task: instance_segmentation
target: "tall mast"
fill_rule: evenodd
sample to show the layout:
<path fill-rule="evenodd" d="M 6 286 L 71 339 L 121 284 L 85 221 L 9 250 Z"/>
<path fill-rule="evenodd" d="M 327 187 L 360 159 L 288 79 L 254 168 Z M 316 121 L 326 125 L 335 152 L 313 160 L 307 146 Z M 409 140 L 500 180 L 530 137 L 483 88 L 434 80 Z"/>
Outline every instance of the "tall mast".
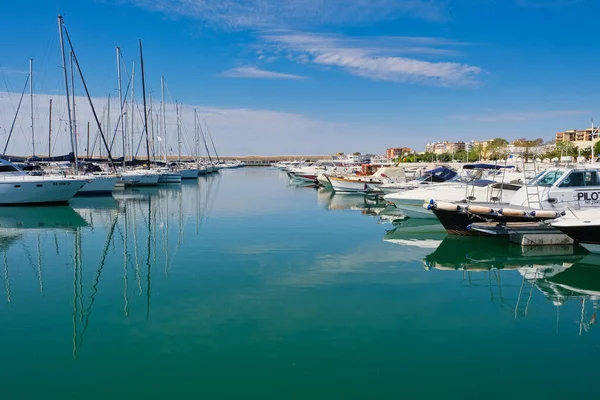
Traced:
<path fill-rule="evenodd" d="M 132 161 L 134 158 L 134 150 L 135 146 L 134 137 L 134 86 L 135 64 L 135 62 L 134 61 L 132 65 L 131 88 L 130 106 L 131 120 L 131 153 Z"/>
<path fill-rule="evenodd" d="M 194 109 L 194 147 L 196 163 L 198 163 L 199 151 L 199 140 L 198 136 L 197 117 L 197 109 Z"/>
<path fill-rule="evenodd" d="M 111 127 L 110 108 L 111 110 L 111 96 L 109 93 L 108 97 L 107 114 L 107 122 L 106 131 L 108 135 L 112 130 Z M 101 150 L 101 145 L 100 148 Z"/>
<path fill-rule="evenodd" d="M 155 161 L 156 157 L 155 150 L 156 145 L 155 138 L 154 121 L 153 110 L 154 112 L 153 103 L 152 92 L 150 92 L 149 95 L 149 101 L 150 105 L 148 113 L 150 117 L 150 131 L 151 137 L 150 135 L 150 140 L 152 147 L 152 157 Z"/>
<path fill-rule="evenodd" d="M 146 135 L 146 143 L 147 151 L 148 162 L 147 164 L 149 170 L 150 168 L 150 161 L 151 163 L 150 154 L 150 150 L 148 134 L 148 117 L 146 105 L 145 77 L 144 70 L 143 58 L 142 47 L 142 42 L 143 41 L 139 40 L 140 48 L 140 61 L 141 65 L 142 83 L 143 98 L 144 112 L 144 128 Z M 150 254 L 147 255 L 150 257 Z M 149 238 L 150 241 L 150 235 Z"/>
<path fill-rule="evenodd" d="M 59 14 L 58 18 L 59 32 L 59 36 L 62 56 L 61 56 L 63 72 L 64 72 L 64 78 L 66 97 L 68 117 L 69 123 L 69 128 L 70 138 L 72 150 L 74 154 L 75 161 L 74 169 L 76 173 L 78 170 L 76 148 L 75 141 L 74 143 L 73 127 L 71 115 L 70 97 L 69 94 L 68 80 L 66 64 L 66 59 L 64 46 L 63 31 L 63 18 Z"/>
<path fill-rule="evenodd" d="M 97 114 L 86 83 L 75 52 L 68 31 L 63 27 L 64 32 L 69 44 L 70 48 L 73 53 L 73 59 L 75 66 L 78 70 L 82 85 L 87 97 L 90 106 L 101 137 L 103 143 L 107 151 L 108 158 L 111 166 L 116 172 L 116 168 L 113 161 L 110 149 L 107 142 L 103 132 L 102 127 Z M 75 143 L 75 153 L 77 150 L 76 141 Z M 77 154 L 75 154 L 75 159 L 77 159 Z M 63 56 L 64 58 L 64 51 Z"/>
<path fill-rule="evenodd" d="M 595 145 L 594 140 L 594 120 L 592 117 L 591 121 L 592 129 L 592 134 L 591 138 L 592 142 L 591 151 L 591 163 L 593 164 L 595 160 L 594 157 L 595 154 L 594 149 Z"/>
<path fill-rule="evenodd" d="M 72 113 L 73 127 L 73 131 L 74 141 L 76 149 L 78 149 L 77 131 L 76 114 L 75 92 L 74 79 L 74 70 L 73 57 L 73 53 L 71 50 L 70 55 L 70 59 L 71 79 L 72 101 Z M 78 154 L 77 150 L 74 154 Z M 77 164 L 77 156 L 75 160 Z"/>
<path fill-rule="evenodd" d="M 52 97 L 49 101 L 49 122 L 48 127 L 49 125 L 48 138 L 48 157 L 51 157 L 51 143 L 52 123 Z"/>
<path fill-rule="evenodd" d="M 206 129 L 210 140 L 216 156 L 217 158 L 217 162 L 220 162 L 219 156 L 216 150 L 213 139 L 208 126 L 205 120 Z"/>
<path fill-rule="evenodd" d="M 177 117 L 178 135 L 178 162 L 181 162 L 181 122 L 180 111 L 180 107 L 179 103 L 176 102 Z"/>
<path fill-rule="evenodd" d="M 34 127 L 34 114 L 33 83 L 33 77 L 32 66 L 33 60 L 34 59 L 30 58 L 29 63 L 29 71 L 30 79 L 29 77 L 30 95 L 30 106 L 31 128 L 32 151 L 32 156 L 36 155 L 35 154 Z"/>
<path fill-rule="evenodd" d="M 123 119 L 123 99 L 122 90 L 121 67 L 121 49 L 117 45 L 116 49 L 117 59 L 118 86 L 119 100 L 119 105 L 121 109 L 121 129 L 122 143 L 123 155 L 122 166 L 125 167 L 126 142 L 125 135 L 125 125 Z"/>
<path fill-rule="evenodd" d="M 164 89 L 164 76 L 161 76 L 161 103 L 162 111 L 163 133 L 163 138 L 165 151 L 164 158 L 165 164 L 167 164 L 167 159 L 168 161 L 167 154 L 168 149 L 167 146 L 167 131 L 166 127 L 165 110 Z"/>

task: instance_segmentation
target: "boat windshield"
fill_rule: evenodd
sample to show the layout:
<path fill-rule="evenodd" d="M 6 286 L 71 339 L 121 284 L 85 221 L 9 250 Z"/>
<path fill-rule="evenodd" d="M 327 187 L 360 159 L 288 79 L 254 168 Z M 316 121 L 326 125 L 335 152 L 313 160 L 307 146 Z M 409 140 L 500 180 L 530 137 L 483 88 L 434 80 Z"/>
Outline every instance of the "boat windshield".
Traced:
<path fill-rule="evenodd" d="M 0 167 L 0 173 L 15 172 L 21 172 L 15 166 L 8 164 L 1 164 Z"/>
<path fill-rule="evenodd" d="M 421 182 L 427 181 L 425 182 L 435 182 L 437 183 L 452 180 L 457 177 L 458 174 L 454 171 L 450 169 L 446 168 L 439 168 L 427 171 L 426 171 L 424 175 L 415 180 Z"/>
<path fill-rule="evenodd" d="M 548 187 L 553 185 L 564 175 L 566 171 L 564 170 L 551 170 L 546 173 L 539 178 L 537 179 L 536 183 L 539 187 L 540 186 Z"/>

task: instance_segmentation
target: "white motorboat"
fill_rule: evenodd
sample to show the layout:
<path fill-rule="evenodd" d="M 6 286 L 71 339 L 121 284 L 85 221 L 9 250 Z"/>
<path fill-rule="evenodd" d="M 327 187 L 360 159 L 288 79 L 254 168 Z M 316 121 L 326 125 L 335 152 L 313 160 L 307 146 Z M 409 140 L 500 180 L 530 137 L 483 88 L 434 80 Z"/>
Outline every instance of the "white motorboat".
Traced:
<path fill-rule="evenodd" d="M 54 176 L 31 176 L 13 164 L 5 160 L 0 158 L 0 205 L 52 204 L 62 204 L 67 203 L 80 189 L 86 185 L 87 180 L 81 178 Z"/>
<path fill-rule="evenodd" d="M 464 165 L 461 178 L 450 182 L 434 183 L 403 191 L 386 195 L 384 199 L 391 202 L 406 215 L 412 218 L 437 218 L 431 211 L 423 207 L 423 203 L 433 199 L 451 203 L 460 202 L 496 203 L 508 203 L 522 186 L 518 184 L 501 183 L 491 179 L 480 179 L 483 177 L 487 178 L 494 177 L 502 167 L 484 164 L 475 164 L 471 165 Z"/>
<path fill-rule="evenodd" d="M 335 192 L 357 192 L 362 193 L 375 191 L 379 191 L 379 186 L 387 182 L 406 182 L 404 172 L 404 168 L 400 167 L 380 167 L 373 173 L 369 175 L 355 175 L 329 176 L 332 187 Z"/>
<path fill-rule="evenodd" d="M 317 181 L 317 177 L 322 173 L 333 174 L 346 174 L 356 172 L 356 167 L 347 167 L 338 165 L 332 160 L 319 160 L 312 164 L 291 168 L 287 172 L 290 177 L 295 179 L 313 182 Z"/>
<path fill-rule="evenodd" d="M 551 226 L 561 231 L 565 234 L 572 238 L 575 242 L 580 244 L 589 251 L 593 253 L 600 253 L 600 208 L 593 208 L 589 209 L 568 212 L 565 216 L 551 222 Z"/>
<path fill-rule="evenodd" d="M 332 186 L 328 176 L 326 173 L 320 173 L 317 177 L 317 182 L 326 188 L 332 188 Z"/>
<path fill-rule="evenodd" d="M 440 167 L 426 171 L 419 177 L 411 181 L 403 182 L 395 182 L 385 183 L 379 186 L 379 189 L 385 194 L 390 194 L 412 189 L 418 188 L 423 184 L 450 182 L 457 180 L 459 177 L 458 173 L 452 169 L 444 167 Z"/>
<path fill-rule="evenodd" d="M 600 203 L 600 165 L 580 165 L 569 168 L 551 168 L 541 173 L 514 193 L 508 202 L 482 202 L 478 199 L 446 203 L 442 201 L 441 207 L 436 199 L 446 197 L 446 193 L 442 191 L 439 195 L 423 198 L 428 203 L 427 208 L 432 210 L 435 215 L 448 231 L 460 234 L 469 234 L 469 226 L 475 223 L 484 222 L 492 220 L 505 222 L 538 221 L 555 219 L 569 209 L 580 210 L 597 208 Z M 496 199 L 505 197 L 494 195 Z"/>

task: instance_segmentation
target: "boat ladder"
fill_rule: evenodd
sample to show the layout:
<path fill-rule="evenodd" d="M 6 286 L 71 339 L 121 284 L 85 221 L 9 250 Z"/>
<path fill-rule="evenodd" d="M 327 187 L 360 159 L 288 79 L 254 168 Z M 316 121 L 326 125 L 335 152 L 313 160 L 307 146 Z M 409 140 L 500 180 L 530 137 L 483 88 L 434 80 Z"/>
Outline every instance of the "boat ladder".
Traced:
<path fill-rule="evenodd" d="M 489 201 L 493 203 L 498 203 L 502 202 L 503 191 L 506 177 L 507 165 L 507 161 L 508 159 L 505 160 L 503 171 L 502 174 L 502 181 L 500 185 L 493 185 L 492 189 L 491 189 Z"/>
<path fill-rule="evenodd" d="M 524 277 L 521 283 L 517 300 L 514 312 L 515 318 L 527 317 L 528 311 L 529 306 L 533 292 L 534 285 Z"/>
<path fill-rule="evenodd" d="M 537 208 L 542 209 L 540 194 L 538 185 L 530 184 L 532 180 L 536 177 L 538 173 L 537 168 L 535 161 L 529 162 L 524 161 L 523 165 L 524 181 L 525 188 L 527 201 L 527 206 L 530 208 Z"/>

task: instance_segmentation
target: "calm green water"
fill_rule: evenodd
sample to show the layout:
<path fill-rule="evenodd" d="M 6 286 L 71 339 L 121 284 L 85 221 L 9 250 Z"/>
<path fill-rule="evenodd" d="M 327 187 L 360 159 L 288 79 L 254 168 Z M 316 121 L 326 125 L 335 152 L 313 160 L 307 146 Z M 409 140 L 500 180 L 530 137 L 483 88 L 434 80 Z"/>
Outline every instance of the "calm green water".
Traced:
<path fill-rule="evenodd" d="M 245 168 L 177 186 L 122 191 L 112 199 L 75 199 L 68 208 L 0 208 L 0 395 L 2 399 L 66 398 L 131 399 L 167 398 L 326 399 L 416 398 L 427 399 L 590 398 L 597 395 L 596 368 L 600 350 L 600 330 L 594 325 L 600 284 L 600 259 L 569 248 L 523 250 L 501 242 L 447 238 L 438 225 L 410 219 L 393 228 L 389 209 L 357 196 L 340 196 L 307 187 L 292 186 L 278 170 Z"/>

